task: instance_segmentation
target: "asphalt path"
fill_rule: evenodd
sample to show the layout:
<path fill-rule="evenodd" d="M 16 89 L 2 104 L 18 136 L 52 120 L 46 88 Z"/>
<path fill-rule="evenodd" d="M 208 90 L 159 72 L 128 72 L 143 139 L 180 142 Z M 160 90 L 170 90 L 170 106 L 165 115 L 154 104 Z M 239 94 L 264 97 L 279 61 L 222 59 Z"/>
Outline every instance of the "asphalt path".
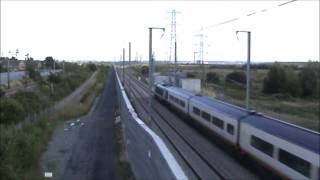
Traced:
<path fill-rule="evenodd" d="M 79 180 L 86 179 L 90 180 L 111 179 L 118 179 L 116 171 L 116 162 L 117 162 L 115 150 L 115 139 L 113 125 L 113 113 L 114 115 L 116 97 L 114 72 L 112 69 L 109 73 L 108 79 L 98 102 L 93 112 L 88 115 L 85 120 L 85 125 L 81 127 L 76 143 L 72 146 L 71 152 L 71 156 L 68 161 L 61 179 L 70 180 Z"/>

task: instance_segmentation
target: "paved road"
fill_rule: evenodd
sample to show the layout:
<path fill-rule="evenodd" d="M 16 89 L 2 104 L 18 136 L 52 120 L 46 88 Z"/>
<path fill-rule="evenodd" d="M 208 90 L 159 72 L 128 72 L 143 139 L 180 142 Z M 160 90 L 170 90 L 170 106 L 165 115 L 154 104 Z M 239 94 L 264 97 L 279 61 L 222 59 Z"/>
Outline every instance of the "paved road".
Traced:
<path fill-rule="evenodd" d="M 73 146 L 71 156 L 66 166 L 62 179 L 68 180 L 95 179 L 93 180 L 108 179 L 117 179 L 116 170 L 115 166 L 116 162 L 115 145 L 113 123 L 113 115 L 115 107 L 115 99 L 116 101 L 115 89 L 114 72 L 110 70 L 109 78 L 94 111 L 90 115 L 86 117 L 86 123 L 80 130 L 78 140 Z"/>
<path fill-rule="evenodd" d="M 19 71 L 15 72 L 10 72 L 10 81 L 18 80 L 22 79 L 25 74 L 26 74 L 25 71 Z M 7 84 L 7 74 L 5 71 L 4 73 L 0 73 L 0 84 Z M 42 71 L 40 72 L 41 76 L 47 76 L 49 75 L 49 71 L 47 69 L 46 71 Z M 62 70 L 60 70 L 55 70 L 55 72 L 58 72 Z"/>

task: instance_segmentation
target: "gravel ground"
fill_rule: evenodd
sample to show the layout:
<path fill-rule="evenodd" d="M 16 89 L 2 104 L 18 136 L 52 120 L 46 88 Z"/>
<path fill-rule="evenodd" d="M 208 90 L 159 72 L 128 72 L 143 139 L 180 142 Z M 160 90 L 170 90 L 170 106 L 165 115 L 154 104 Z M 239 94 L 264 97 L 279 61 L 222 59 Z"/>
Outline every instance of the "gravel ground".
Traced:
<path fill-rule="evenodd" d="M 53 137 L 46 151 L 43 155 L 41 162 L 43 173 L 47 172 L 51 172 L 53 176 L 53 179 L 62 179 L 71 180 L 75 179 L 79 180 L 84 179 L 117 179 L 115 145 L 113 123 L 113 116 L 115 108 L 115 91 L 114 72 L 110 70 L 109 78 L 101 95 L 91 110 L 86 116 L 68 121 L 58 126 L 54 133 Z"/>

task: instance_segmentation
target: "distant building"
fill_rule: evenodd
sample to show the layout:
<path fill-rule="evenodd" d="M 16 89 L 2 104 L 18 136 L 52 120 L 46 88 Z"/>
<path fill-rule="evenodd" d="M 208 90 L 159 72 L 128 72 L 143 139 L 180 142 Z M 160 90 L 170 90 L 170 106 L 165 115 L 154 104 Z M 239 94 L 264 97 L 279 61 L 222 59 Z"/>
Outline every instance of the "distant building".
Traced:
<path fill-rule="evenodd" d="M 42 63 L 43 62 L 39 61 L 37 63 L 37 69 L 41 69 L 42 67 Z"/>
<path fill-rule="evenodd" d="M 180 78 L 182 79 L 179 79 L 179 83 L 178 87 L 180 87 L 181 88 L 197 94 L 200 94 L 201 92 L 201 80 L 199 79 L 184 78 Z"/>
<path fill-rule="evenodd" d="M 22 71 L 26 70 L 26 66 L 25 62 L 21 61 L 18 65 L 18 70 Z"/>

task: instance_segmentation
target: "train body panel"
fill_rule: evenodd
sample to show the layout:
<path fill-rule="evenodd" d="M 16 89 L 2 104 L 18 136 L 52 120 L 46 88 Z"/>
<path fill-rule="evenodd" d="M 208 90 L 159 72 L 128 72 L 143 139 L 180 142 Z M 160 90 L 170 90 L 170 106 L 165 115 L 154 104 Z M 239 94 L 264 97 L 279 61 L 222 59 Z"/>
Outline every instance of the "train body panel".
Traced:
<path fill-rule="evenodd" d="M 318 179 L 319 159 L 319 155 L 304 148 L 261 130 L 252 125 L 245 122 L 242 122 L 241 128 L 240 145 L 243 150 L 253 156 L 282 174 L 287 177 L 294 179 Z"/>

